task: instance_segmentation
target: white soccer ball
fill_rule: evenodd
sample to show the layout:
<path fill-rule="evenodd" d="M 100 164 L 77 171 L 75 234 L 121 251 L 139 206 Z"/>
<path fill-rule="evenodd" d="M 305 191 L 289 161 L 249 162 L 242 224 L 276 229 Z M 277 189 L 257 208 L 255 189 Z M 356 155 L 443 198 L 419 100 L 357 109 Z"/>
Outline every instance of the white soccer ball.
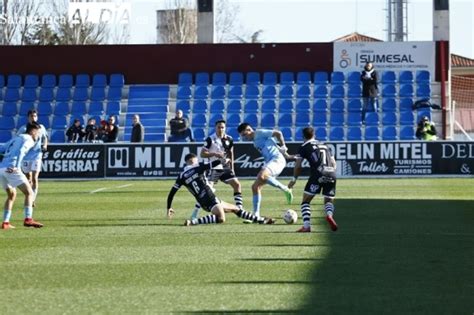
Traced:
<path fill-rule="evenodd" d="M 287 209 L 283 214 L 282 219 L 283 217 L 284 222 L 288 224 L 293 224 L 297 222 L 298 216 L 297 212 L 291 209 Z"/>

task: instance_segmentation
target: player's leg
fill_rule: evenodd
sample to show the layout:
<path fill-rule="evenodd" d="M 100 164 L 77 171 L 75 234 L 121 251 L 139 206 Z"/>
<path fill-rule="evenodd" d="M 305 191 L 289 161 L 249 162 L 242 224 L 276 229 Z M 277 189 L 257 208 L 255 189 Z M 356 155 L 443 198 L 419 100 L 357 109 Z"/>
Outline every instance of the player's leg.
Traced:
<path fill-rule="evenodd" d="M 311 208 L 310 204 L 315 195 L 319 194 L 322 188 L 319 184 L 316 176 L 310 176 L 304 188 L 303 197 L 301 205 L 301 213 L 303 222 L 303 226 L 296 232 L 311 232 Z"/>
<path fill-rule="evenodd" d="M 210 196 L 205 199 L 200 199 L 199 202 L 203 210 L 211 212 L 211 214 L 198 218 L 190 220 L 186 220 L 184 224 L 186 226 L 195 225 L 208 224 L 225 223 L 225 217 L 224 208 L 221 204 L 220 200 L 214 196 Z"/>
<path fill-rule="evenodd" d="M 261 192 L 262 188 L 265 184 L 267 179 L 269 176 L 268 169 L 264 168 L 260 170 L 260 171 L 257 175 L 256 179 L 252 185 L 253 201 L 253 215 L 258 216 L 256 217 L 260 216 L 260 209 L 262 197 Z"/>
<path fill-rule="evenodd" d="M 282 158 L 282 159 L 273 160 L 267 163 L 264 167 L 268 170 L 268 175 L 265 181 L 270 185 L 279 189 L 284 192 L 287 203 L 291 204 L 293 200 L 292 190 L 288 188 L 288 187 L 277 180 L 277 175 L 278 177 L 286 166 L 286 160 Z"/>
<path fill-rule="evenodd" d="M 338 227 L 338 226 L 333 217 L 334 215 L 335 209 L 334 204 L 334 200 L 336 192 L 336 183 L 335 181 L 332 183 L 328 183 L 322 184 L 323 186 L 322 193 L 324 197 L 324 209 L 326 213 L 326 220 L 330 226 L 332 231 L 337 231 Z"/>
<path fill-rule="evenodd" d="M 244 209 L 240 208 L 235 205 L 222 201 L 221 200 L 221 204 L 223 207 L 225 212 L 228 213 L 233 213 L 240 218 L 250 221 L 251 223 L 268 224 L 274 224 L 275 220 L 269 217 L 260 217 L 256 216 L 251 213 L 244 210 Z"/>
<path fill-rule="evenodd" d="M 232 171 L 232 173 L 227 176 L 226 176 L 222 179 L 225 183 L 230 185 L 233 189 L 234 193 L 233 195 L 235 204 L 239 209 L 243 209 L 243 200 L 241 190 L 241 185 L 237 177 L 236 178 Z"/>
<path fill-rule="evenodd" d="M 7 198 L 4 205 L 3 220 L 2 225 L 2 229 L 10 229 L 15 228 L 14 226 L 10 224 L 10 221 L 13 205 L 16 198 L 16 189 L 12 187 L 6 186 L 5 190 L 7 194 Z"/>
<path fill-rule="evenodd" d="M 39 179 L 40 169 L 35 169 L 33 168 L 32 174 L 32 178 L 31 183 L 33 194 L 33 203 L 35 203 L 37 196 L 39 188 Z M 41 166 L 39 165 L 38 165 L 39 167 Z"/>
<path fill-rule="evenodd" d="M 192 212 L 191 219 L 192 220 L 198 218 L 199 212 L 201 209 L 201 205 L 197 202 L 196 201 L 194 208 Z"/>
<path fill-rule="evenodd" d="M 34 199 L 34 195 L 33 191 L 29 182 L 27 182 L 17 186 L 18 189 L 25 195 L 24 206 L 24 215 L 25 217 L 24 222 L 24 226 L 26 227 L 30 227 L 39 228 L 43 227 L 43 224 L 39 222 L 34 221 L 33 218 L 33 209 L 32 204 Z"/>

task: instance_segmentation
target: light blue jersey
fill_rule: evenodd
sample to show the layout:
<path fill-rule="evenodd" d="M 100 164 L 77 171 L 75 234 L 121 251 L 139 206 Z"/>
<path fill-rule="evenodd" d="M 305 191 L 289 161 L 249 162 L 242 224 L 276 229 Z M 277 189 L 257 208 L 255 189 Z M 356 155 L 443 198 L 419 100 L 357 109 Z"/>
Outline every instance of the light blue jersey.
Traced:
<path fill-rule="evenodd" d="M 47 132 L 45 128 L 42 124 L 38 124 L 40 125 L 40 129 L 38 134 L 38 138 L 35 143 L 34 147 L 28 152 L 24 159 L 26 161 L 33 161 L 38 160 L 42 158 L 42 145 L 45 140 L 47 137 Z M 26 130 L 26 125 L 25 125 L 18 129 L 17 135 L 25 134 Z"/>
<path fill-rule="evenodd" d="M 21 163 L 30 149 L 32 149 L 35 143 L 32 137 L 28 134 L 22 134 L 16 137 L 15 137 L 5 144 L 5 151 L 3 159 L 0 163 L 0 168 L 15 168 L 19 169 L 21 167 Z"/>
<path fill-rule="evenodd" d="M 264 129 L 260 129 L 255 131 L 255 136 L 253 141 L 255 146 L 260 152 L 267 163 L 270 161 L 278 159 L 284 159 L 284 156 L 280 153 L 278 144 L 276 140 L 273 136 L 273 130 Z"/>

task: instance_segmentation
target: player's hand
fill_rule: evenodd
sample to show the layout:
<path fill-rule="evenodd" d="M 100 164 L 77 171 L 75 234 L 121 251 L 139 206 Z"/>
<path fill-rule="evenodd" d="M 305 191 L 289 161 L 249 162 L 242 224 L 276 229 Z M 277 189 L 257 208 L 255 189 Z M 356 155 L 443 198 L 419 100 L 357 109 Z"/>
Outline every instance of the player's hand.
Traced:
<path fill-rule="evenodd" d="M 289 189 L 292 189 L 296 183 L 296 180 L 293 179 L 289 181 L 288 186 Z"/>
<path fill-rule="evenodd" d="M 279 147 L 279 151 L 283 154 L 284 154 L 288 151 L 288 147 L 287 149 L 286 145 L 281 146 Z"/>
<path fill-rule="evenodd" d="M 168 219 L 171 219 L 173 216 L 175 212 L 172 208 L 168 208 L 170 209 L 167 209 L 167 215 Z"/>
<path fill-rule="evenodd" d="M 47 147 L 46 146 L 42 146 L 41 149 L 43 153 L 47 152 Z"/>

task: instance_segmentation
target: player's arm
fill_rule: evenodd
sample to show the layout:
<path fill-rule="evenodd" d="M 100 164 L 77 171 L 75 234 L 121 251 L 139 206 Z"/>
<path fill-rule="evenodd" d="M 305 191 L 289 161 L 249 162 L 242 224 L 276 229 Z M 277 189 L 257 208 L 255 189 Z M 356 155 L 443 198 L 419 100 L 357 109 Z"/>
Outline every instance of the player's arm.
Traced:
<path fill-rule="evenodd" d="M 220 160 L 215 160 L 210 163 L 201 163 L 199 166 L 198 173 L 202 174 L 203 173 L 215 167 L 220 164 L 224 164 L 228 161 L 227 160 L 219 159 Z"/>
<path fill-rule="evenodd" d="M 48 141 L 48 138 L 47 133 L 45 128 L 44 131 L 42 138 L 42 150 L 43 152 L 47 151 L 48 143 L 49 145 Z"/>
<path fill-rule="evenodd" d="M 228 152 L 229 166 L 230 167 L 233 172 L 234 170 L 234 154 L 233 145 Z"/>
<path fill-rule="evenodd" d="M 287 149 L 284 138 L 281 132 L 277 130 L 273 130 L 272 136 L 276 138 L 280 145 L 279 151 L 287 158 L 288 154 L 286 153 Z"/>
<path fill-rule="evenodd" d="M 303 160 L 301 156 L 297 155 L 294 156 L 296 160 L 295 165 L 293 172 L 293 177 L 290 181 L 287 187 L 291 189 L 295 184 L 298 178 L 301 174 L 302 168 L 302 162 Z"/>
<path fill-rule="evenodd" d="M 207 137 L 205 141 L 205 143 L 201 151 L 200 156 L 203 158 L 208 158 L 212 157 L 223 158 L 224 156 L 225 155 L 221 152 L 210 152 L 210 150 L 209 150 L 212 144 L 212 141 L 210 137 Z"/>
<path fill-rule="evenodd" d="M 173 217 L 174 211 L 172 208 L 172 204 L 174 197 L 176 193 L 180 188 L 181 186 L 180 179 L 178 178 L 175 183 L 172 187 L 168 195 L 167 202 L 167 217 L 171 219 Z"/>

